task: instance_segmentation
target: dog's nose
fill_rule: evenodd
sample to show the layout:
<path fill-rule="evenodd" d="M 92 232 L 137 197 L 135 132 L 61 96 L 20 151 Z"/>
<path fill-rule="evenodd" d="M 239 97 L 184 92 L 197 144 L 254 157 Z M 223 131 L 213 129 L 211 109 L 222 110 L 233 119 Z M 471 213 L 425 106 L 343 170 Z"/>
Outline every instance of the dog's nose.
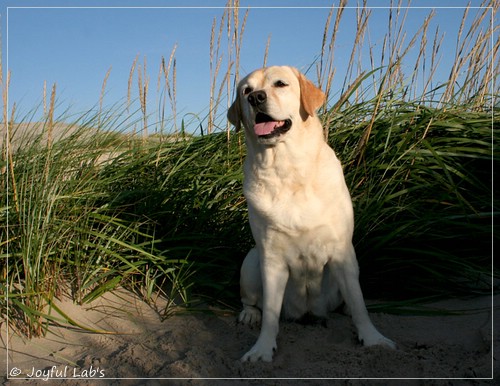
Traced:
<path fill-rule="evenodd" d="M 261 91 L 255 91 L 249 94 L 248 99 L 249 103 L 254 107 L 256 107 L 266 101 L 267 97 L 266 93 L 264 91 L 260 90 Z"/>

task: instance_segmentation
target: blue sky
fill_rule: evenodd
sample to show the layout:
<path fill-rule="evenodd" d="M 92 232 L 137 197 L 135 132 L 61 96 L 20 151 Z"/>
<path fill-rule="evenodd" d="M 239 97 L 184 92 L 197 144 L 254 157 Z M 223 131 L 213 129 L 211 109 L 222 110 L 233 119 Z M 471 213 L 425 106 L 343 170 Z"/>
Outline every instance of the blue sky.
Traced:
<path fill-rule="evenodd" d="M 9 105 L 16 103 L 20 115 L 29 112 L 41 104 L 44 80 L 49 88 L 56 82 L 60 113 L 67 110 L 77 115 L 98 105 L 103 81 L 107 72 L 111 68 L 106 88 L 105 106 L 125 101 L 130 70 L 136 55 L 142 65 L 145 58 L 150 79 L 150 105 L 148 109 L 152 114 L 158 104 L 157 78 L 162 56 L 168 60 L 172 48 L 177 44 L 176 56 L 177 82 L 177 108 L 179 119 L 190 113 L 198 114 L 202 120 L 209 104 L 209 44 L 211 27 L 215 17 L 219 22 L 226 1 L 134 0 L 124 1 L 0 0 L 3 63 L 11 72 Z M 262 65 L 267 38 L 271 37 L 268 64 L 289 64 L 306 71 L 320 52 L 324 26 L 331 5 L 339 2 L 314 0 L 248 1 L 241 0 L 241 17 L 249 6 L 250 10 L 244 33 L 240 72 L 243 75 Z M 440 70 L 444 81 L 455 53 L 456 38 L 464 9 L 469 0 L 421 0 L 412 2 L 405 25 L 409 40 L 433 8 L 438 7 L 430 28 L 431 37 L 437 27 L 443 36 Z M 335 48 L 336 82 L 343 80 L 355 33 L 356 1 L 349 1 L 343 16 Z M 387 31 L 388 10 L 380 7 L 389 6 L 390 1 L 367 1 L 372 8 L 367 37 L 375 50 L 382 45 L 383 37 Z M 134 76 L 133 97 L 137 97 L 137 76 Z M 315 70 L 311 70 L 310 78 L 315 81 Z M 472 0 L 472 6 L 479 6 L 481 2 Z M 279 8 L 258 8 L 274 6 Z"/>

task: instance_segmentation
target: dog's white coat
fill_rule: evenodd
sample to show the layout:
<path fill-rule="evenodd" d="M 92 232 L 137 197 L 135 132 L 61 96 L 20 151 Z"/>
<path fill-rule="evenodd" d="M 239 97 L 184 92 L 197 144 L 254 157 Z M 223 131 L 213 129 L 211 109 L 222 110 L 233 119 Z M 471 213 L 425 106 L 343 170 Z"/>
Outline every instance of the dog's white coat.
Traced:
<path fill-rule="evenodd" d="M 240 321 L 253 324 L 262 321 L 261 331 L 256 344 L 243 356 L 242 361 L 271 361 L 276 345 L 280 314 L 288 318 L 299 318 L 308 312 L 321 317 L 345 301 L 357 329 L 359 338 L 366 346 L 379 344 L 394 347 L 394 343 L 379 333 L 369 319 L 358 280 L 358 266 L 352 242 L 353 226 L 353 211 L 350 195 L 346 186 L 341 165 L 334 152 L 325 142 L 321 123 L 315 112 L 324 102 L 324 94 L 293 67 L 269 67 L 252 72 L 239 83 L 237 97 L 228 112 L 228 118 L 238 129 L 241 122 L 245 129 L 247 155 L 244 166 L 244 193 L 247 200 L 251 229 L 256 245 L 246 256 L 241 269 L 241 297 L 244 308 L 239 317 Z M 277 121 L 290 120 L 292 124 L 288 132 L 269 138 L 258 137 L 254 131 L 255 117 L 259 110 Z M 255 92 L 265 93 L 265 102 L 253 107 L 247 98 Z"/>

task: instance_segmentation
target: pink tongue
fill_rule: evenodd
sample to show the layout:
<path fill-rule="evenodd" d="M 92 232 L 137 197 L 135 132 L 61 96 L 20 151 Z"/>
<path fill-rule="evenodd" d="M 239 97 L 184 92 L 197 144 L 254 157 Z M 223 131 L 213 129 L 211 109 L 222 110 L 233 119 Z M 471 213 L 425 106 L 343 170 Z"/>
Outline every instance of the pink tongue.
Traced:
<path fill-rule="evenodd" d="M 272 121 L 268 122 L 258 123 L 254 125 L 254 129 L 255 133 L 259 136 L 266 135 L 270 134 L 275 128 L 283 125 L 283 121 Z"/>

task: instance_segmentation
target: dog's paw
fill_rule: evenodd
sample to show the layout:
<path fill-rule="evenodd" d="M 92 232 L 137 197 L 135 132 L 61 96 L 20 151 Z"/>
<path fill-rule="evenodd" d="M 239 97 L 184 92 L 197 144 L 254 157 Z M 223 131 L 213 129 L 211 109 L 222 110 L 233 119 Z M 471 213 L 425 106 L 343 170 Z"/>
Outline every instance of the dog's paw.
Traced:
<path fill-rule="evenodd" d="M 361 336 L 359 338 L 365 347 L 378 345 L 383 346 L 392 349 L 396 349 L 396 343 L 389 339 L 384 336 L 377 331 L 376 333 L 367 334 L 367 335 L 363 336 L 359 335 Z"/>
<path fill-rule="evenodd" d="M 238 319 L 239 322 L 242 323 L 250 325 L 256 325 L 260 323 L 261 319 L 261 311 L 257 308 L 252 306 L 246 305 L 244 305 L 244 309 L 241 312 Z"/>
<path fill-rule="evenodd" d="M 275 342 L 268 344 L 263 344 L 258 341 L 241 359 L 242 362 L 248 362 L 246 361 L 255 362 L 261 360 L 265 362 L 272 362 L 273 354 L 277 347 Z"/>

